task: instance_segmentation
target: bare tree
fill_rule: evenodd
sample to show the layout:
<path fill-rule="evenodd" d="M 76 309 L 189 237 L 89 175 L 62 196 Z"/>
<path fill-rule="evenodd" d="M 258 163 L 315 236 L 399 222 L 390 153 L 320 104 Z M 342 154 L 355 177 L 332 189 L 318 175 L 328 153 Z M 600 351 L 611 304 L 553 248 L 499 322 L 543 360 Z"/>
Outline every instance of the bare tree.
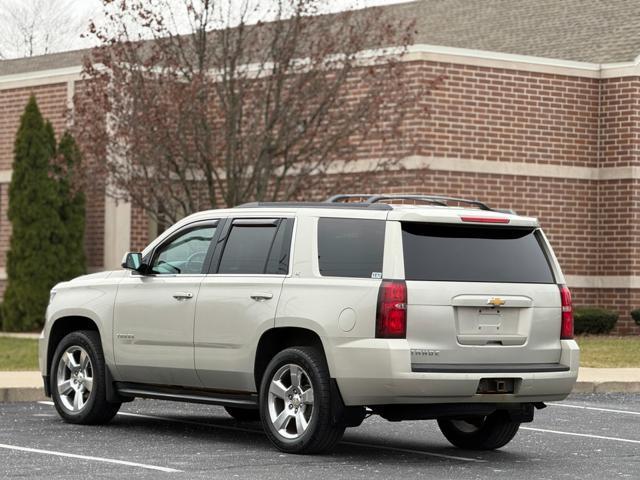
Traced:
<path fill-rule="evenodd" d="M 363 181 L 365 174 L 390 168 L 400 156 L 398 151 L 383 151 L 386 146 L 401 144 L 406 112 L 424 105 L 417 96 L 425 95 L 425 89 L 409 92 L 410 76 L 405 75 L 406 63 L 397 61 L 412 40 L 413 23 L 390 18 L 381 8 L 316 16 L 319 0 L 279 0 L 264 8 L 265 2 L 196 0 L 181 0 L 182 10 L 177 11 L 168 0 L 105 0 L 105 24 L 91 26 L 102 45 L 86 61 L 85 72 L 90 79 L 77 106 L 78 136 L 88 160 L 98 171 L 93 174 L 109 178 L 109 193 L 145 209 L 156 221 L 173 221 L 192 212 L 221 205 L 232 206 L 243 202 L 309 198 L 341 187 L 344 182 Z M 363 173 L 348 175 L 359 148 L 368 142 L 379 146 L 376 158 Z M 382 56 L 377 49 L 382 46 L 394 46 Z M 175 34 L 186 26 L 187 34 Z"/>
<path fill-rule="evenodd" d="M 0 7 L 0 58 L 7 58 L 28 57 L 77 48 L 81 41 L 81 35 L 87 28 L 89 17 L 88 10 L 78 9 L 78 3 L 73 0 L 3 0 Z"/>

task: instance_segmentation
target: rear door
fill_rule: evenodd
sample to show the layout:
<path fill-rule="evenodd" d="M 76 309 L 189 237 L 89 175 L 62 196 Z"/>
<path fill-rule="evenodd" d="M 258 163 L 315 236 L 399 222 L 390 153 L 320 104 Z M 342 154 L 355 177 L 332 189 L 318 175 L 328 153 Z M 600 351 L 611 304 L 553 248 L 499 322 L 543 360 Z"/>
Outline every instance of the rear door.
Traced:
<path fill-rule="evenodd" d="M 537 228 L 412 222 L 401 222 L 405 274 L 408 296 L 408 315 L 407 338 L 410 344 L 414 371 L 492 371 L 525 370 L 529 371 L 557 369 L 561 353 L 560 337 L 561 311 L 560 295 L 547 254 L 544 239 Z"/>
<path fill-rule="evenodd" d="M 231 391 L 256 391 L 253 373 L 256 346 L 262 334 L 274 326 L 274 318 L 284 279 L 288 272 L 291 240 L 294 222 L 294 218 L 236 218 L 227 221 L 215 251 L 209 273 L 202 282 L 196 308 L 194 338 L 196 371 L 205 387 Z"/>

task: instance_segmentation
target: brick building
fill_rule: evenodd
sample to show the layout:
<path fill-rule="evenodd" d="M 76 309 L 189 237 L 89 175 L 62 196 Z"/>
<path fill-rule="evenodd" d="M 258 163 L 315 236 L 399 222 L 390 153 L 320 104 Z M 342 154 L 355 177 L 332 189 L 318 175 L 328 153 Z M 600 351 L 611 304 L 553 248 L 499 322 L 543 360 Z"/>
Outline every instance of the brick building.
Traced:
<path fill-rule="evenodd" d="M 386 193 L 428 193 L 477 198 L 496 206 L 539 218 L 556 251 L 577 305 L 599 305 L 619 311 L 618 334 L 640 334 L 640 328 L 629 318 L 629 311 L 640 306 L 640 196 L 636 190 L 640 182 L 640 7 L 635 0 L 535 0 L 494 0 L 483 2 L 464 0 L 428 0 L 385 7 L 406 18 L 417 18 L 417 37 L 403 61 L 411 62 L 409 71 L 418 83 L 440 73 L 445 75 L 444 85 L 427 100 L 432 115 L 413 119 L 416 148 L 405 155 L 404 170 L 385 174 Z M 35 94 L 44 115 L 51 120 L 58 131 L 64 128 L 80 79 L 82 51 L 0 62 L 0 291 L 5 287 L 5 258 L 11 230 L 6 217 L 13 144 L 19 118 L 30 92 Z M 91 191 L 88 197 L 87 251 L 90 271 L 117 267 L 124 251 L 143 247 L 149 239 L 150 228 L 143 214 L 129 205 L 106 198 L 103 191 Z M 375 160 L 375 145 L 364 145 L 355 162 Z"/>

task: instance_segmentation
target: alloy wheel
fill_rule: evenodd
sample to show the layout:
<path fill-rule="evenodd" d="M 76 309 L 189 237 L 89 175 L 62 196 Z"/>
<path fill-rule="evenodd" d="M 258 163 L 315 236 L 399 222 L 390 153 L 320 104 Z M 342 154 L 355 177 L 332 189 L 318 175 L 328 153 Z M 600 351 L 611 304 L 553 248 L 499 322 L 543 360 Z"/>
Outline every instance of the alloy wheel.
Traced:
<path fill-rule="evenodd" d="M 297 364 L 286 364 L 277 370 L 270 383 L 268 397 L 269 418 L 275 430 L 285 439 L 294 440 L 302 436 L 310 424 L 314 410 L 314 393 L 310 378 L 306 371 Z"/>
<path fill-rule="evenodd" d="M 58 364 L 56 382 L 59 397 L 63 407 L 70 412 L 75 413 L 82 411 L 90 398 L 93 387 L 93 366 L 90 358 L 87 352 L 81 346 L 71 346 L 65 350 L 60 359 Z"/>

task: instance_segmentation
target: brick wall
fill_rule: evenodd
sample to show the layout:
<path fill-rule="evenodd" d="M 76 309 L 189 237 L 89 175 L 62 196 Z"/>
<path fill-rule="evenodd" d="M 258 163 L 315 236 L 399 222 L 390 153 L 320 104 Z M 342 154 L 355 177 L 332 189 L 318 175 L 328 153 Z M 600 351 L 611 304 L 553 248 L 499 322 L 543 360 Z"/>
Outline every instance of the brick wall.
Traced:
<path fill-rule="evenodd" d="M 104 256 L 104 231 L 105 209 L 105 190 L 104 183 L 97 178 L 93 184 L 89 185 L 86 191 L 86 215 L 85 238 L 85 249 L 88 271 L 102 270 Z"/>
<path fill-rule="evenodd" d="M 601 165 L 609 167 L 634 166 L 640 165 L 640 158 L 638 154 L 640 143 L 640 77 L 625 77 L 602 80 L 601 85 L 601 128 L 600 132 L 601 150 L 600 155 Z"/>
<path fill-rule="evenodd" d="M 131 213 L 131 223 L 130 244 L 131 251 L 142 251 L 151 240 L 150 235 L 149 220 L 145 211 L 141 208 L 134 206 L 133 205 Z"/>
<path fill-rule="evenodd" d="M 445 73 L 444 85 L 431 96 L 431 118 L 424 132 L 425 149 L 433 155 L 499 161 L 580 166 L 597 166 L 598 84 L 595 80 L 538 73 L 479 67 L 429 63 L 424 66 L 424 76 Z"/>
<path fill-rule="evenodd" d="M 13 160 L 13 153 L 15 138 L 20 119 L 30 95 L 35 94 L 42 115 L 51 122 L 57 134 L 64 130 L 66 121 L 67 103 L 67 83 L 57 83 L 52 85 L 0 90 L 0 170 L 6 170 L 11 168 Z"/>

